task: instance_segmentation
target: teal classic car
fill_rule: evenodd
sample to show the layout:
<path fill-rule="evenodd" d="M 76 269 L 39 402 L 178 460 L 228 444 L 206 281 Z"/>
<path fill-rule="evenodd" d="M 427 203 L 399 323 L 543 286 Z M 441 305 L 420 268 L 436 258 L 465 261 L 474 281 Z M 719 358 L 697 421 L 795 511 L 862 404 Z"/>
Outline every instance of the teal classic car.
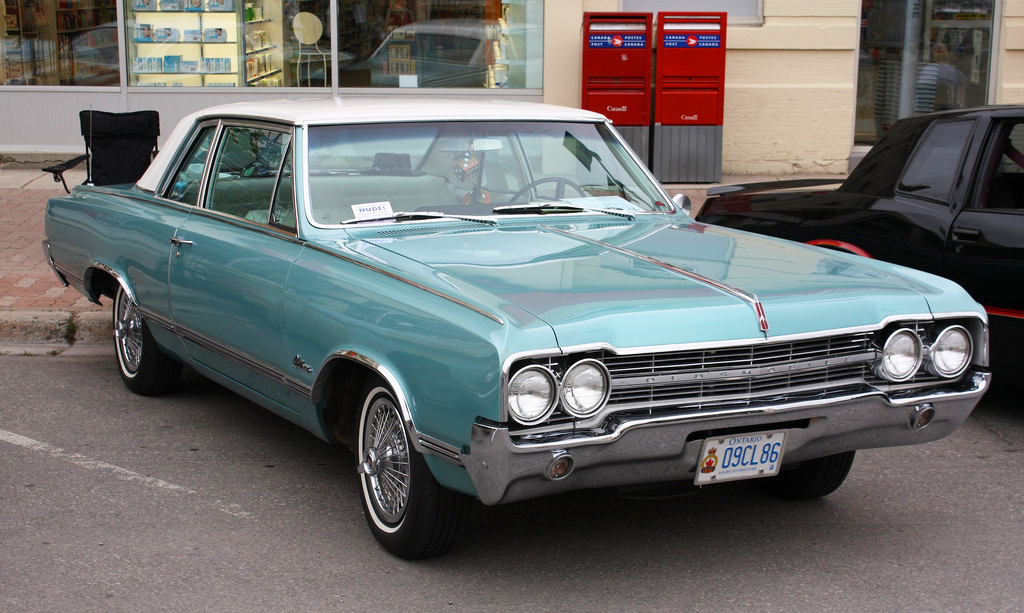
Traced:
<path fill-rule="evenodd" d="M 687 483 L 697 487 L 753 477 L 778 496 L 804 500 L 830 494 L 845 480 L 857 449 L 922 443 L 949 435 L 966 419 L 989 385 L 986 312 L 957 285 L 940 277 L 855 256 L 695 222 L 686 215 L 686 198 L 671 199 L 602 116 L 575 109 L 521 103 L 387 98 L 242 103 L 208 109 L 183 119 L 137 185 L 79 188 L 47 204 L 44 248 L 57 275 L 95 301 L 112 299 L 117 361 L 124 384 L 141 395 L 171 391 L 184 364 L 323 438 L 352 448 L 369 529 L 384 548 L 407 559 L 439 555 L 452 546 L 474 497 L 488 506 L 577 489 Z"/>

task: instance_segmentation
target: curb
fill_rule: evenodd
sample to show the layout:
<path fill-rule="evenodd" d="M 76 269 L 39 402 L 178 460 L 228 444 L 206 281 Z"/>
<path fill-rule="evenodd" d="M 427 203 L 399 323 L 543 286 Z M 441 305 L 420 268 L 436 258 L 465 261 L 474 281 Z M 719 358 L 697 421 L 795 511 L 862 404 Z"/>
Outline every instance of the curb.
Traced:
<path fill-rule="evenodd" d="M 0 311 L 0 344 L 19 345 L 69 346 L 76 345 L 100 345 L 110 343 L 113 337 L 112 323 L 110 314 L 104 311 L 92 311 L 79 313 L 67 311 Z"/>

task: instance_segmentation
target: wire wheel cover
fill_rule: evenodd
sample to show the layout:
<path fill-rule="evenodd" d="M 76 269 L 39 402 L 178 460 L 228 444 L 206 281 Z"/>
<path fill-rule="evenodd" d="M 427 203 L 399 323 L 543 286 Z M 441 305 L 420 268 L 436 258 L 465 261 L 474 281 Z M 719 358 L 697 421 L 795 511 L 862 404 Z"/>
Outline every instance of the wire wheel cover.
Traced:
<path fill-rule="evenodd" d="M 410 447 L 399 411 L 390 399 L 378 398 L 373 402 L 365 429 L 363 443 L 365 451 L 361 471 L 367 480 L 372 504 L 381 519 L 390 524 L 396 524 L 401 521 L 408 503 L 411 478 L 410 469 Z"/>
<path fill-rule="evenodd" d="M 134 302 L 122 291 L 119 295 L 117 307 L 115 326 L 115 338 L 123 367 L 128 373 L 133 374 L 138 370 L 141 361 L 143 340 L 142 329 L 142 319 Z"/>

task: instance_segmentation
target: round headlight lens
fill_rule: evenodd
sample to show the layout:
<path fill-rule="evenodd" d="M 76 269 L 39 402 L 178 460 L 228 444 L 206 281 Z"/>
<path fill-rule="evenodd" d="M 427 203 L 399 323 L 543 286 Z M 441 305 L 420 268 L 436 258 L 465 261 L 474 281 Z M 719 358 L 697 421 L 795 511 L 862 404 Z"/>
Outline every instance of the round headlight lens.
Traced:
<path fill-rule="evenodd" d="M 514 419 L 524 425 L 532 425 L 544 420 L 553 408 L 557 398 L 555 378 L 548 369 L 537 366 L 528 366 L 515 374 L 510 380 L 508 390 L 508 403 L 510 411 Z"/>
<path fill-rule="evenodd" d="M 906 329 L 900 329 L 889 336 L 884 345 L 882 353 L 882 360 L 878 367 L 878 371 L 881 376 L 891 381 L 897 382 L 904 381 L 910 378 L 918 371 L 922 358 L 922 345 L 919 337 L 913 331 Z"/>
<path fill-rule="evenodd" d="M 607 370 L 602 363 L 591 359 L 586 359 L 576 363 L 568 369 L 562 379 L 562 398 L 565 411 L 576 417 L 586 417 L 594 414 L 604 406 L 608 398 L 610 387 L 610 378 Z"/>
<path fill-rule="evenodd" d="M 952 326 L 942 331 L 931 346 L 930 355 L 930 369 L 934 374 L 945 377 L 954 377 L 962 373 L 969 363 L 972 356 L 972 342 L 969 334 L 962 326 Z"/>

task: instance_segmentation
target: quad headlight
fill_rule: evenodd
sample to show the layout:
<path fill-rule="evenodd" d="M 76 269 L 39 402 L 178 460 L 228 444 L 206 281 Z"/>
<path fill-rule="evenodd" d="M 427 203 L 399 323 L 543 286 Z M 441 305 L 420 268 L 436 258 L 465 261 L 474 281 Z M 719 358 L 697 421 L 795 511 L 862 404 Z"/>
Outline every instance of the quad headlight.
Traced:
<path fill-rule="evenodd" d="M 549 367 L 538 364 L 527 364 L 510 377 L 507 388 L 507 404 L 510 417 L 520 425 L 531 426 L 540 424 L 551 417 L 557 410 L 560 415 L 580 419 L 593 417 L 603 409 L 610 398 L 611 378 L 606 366 L 596 359 L 584 358 L 567 365 L 564 373 L 557 377 Z"/>
<path fill-rule="evenodd" d="M 533 425 L 539 423 L 548 417 L 555 405 L 558 397 L 557 386 L 553 373 L 546 368 L 539 366 L 527 366 L 515 374 L 508 383 L 508 401 L 509 409 L 516 421 L 524 425 Z"/>
<path fill-rule="evenodd" d="M 958 376 L 966 369 L 972 357 L 973 346 L 970 334 L 962 326 L 954 325 L 943 330 L 936 338 L 930 349 L 928 368 L 930 372 L 936 375 L 949 378 Z"/>
<path fill-rule="evenodd" d="M 600 410 L 607 402 L 610 390 L 610 377 L 606 368 L 601 362 L 591 359 L 586 359 L 575 363 L 566 372 L 562 379 L 562 385 L 561 396 L 564 410 L 573 416 L 581 418 L 591 416 Z"/>
<path fill-rule="evenodd" d="M 879 376 L 894 382 L 900 382 L 908 380 L 916 373 L 922 362 L 922 343 L 920 337 L 910 329 L 902 328 L 892 333 L 885 342 L 882 351 L 882 358 L 876 369 Z"/>

